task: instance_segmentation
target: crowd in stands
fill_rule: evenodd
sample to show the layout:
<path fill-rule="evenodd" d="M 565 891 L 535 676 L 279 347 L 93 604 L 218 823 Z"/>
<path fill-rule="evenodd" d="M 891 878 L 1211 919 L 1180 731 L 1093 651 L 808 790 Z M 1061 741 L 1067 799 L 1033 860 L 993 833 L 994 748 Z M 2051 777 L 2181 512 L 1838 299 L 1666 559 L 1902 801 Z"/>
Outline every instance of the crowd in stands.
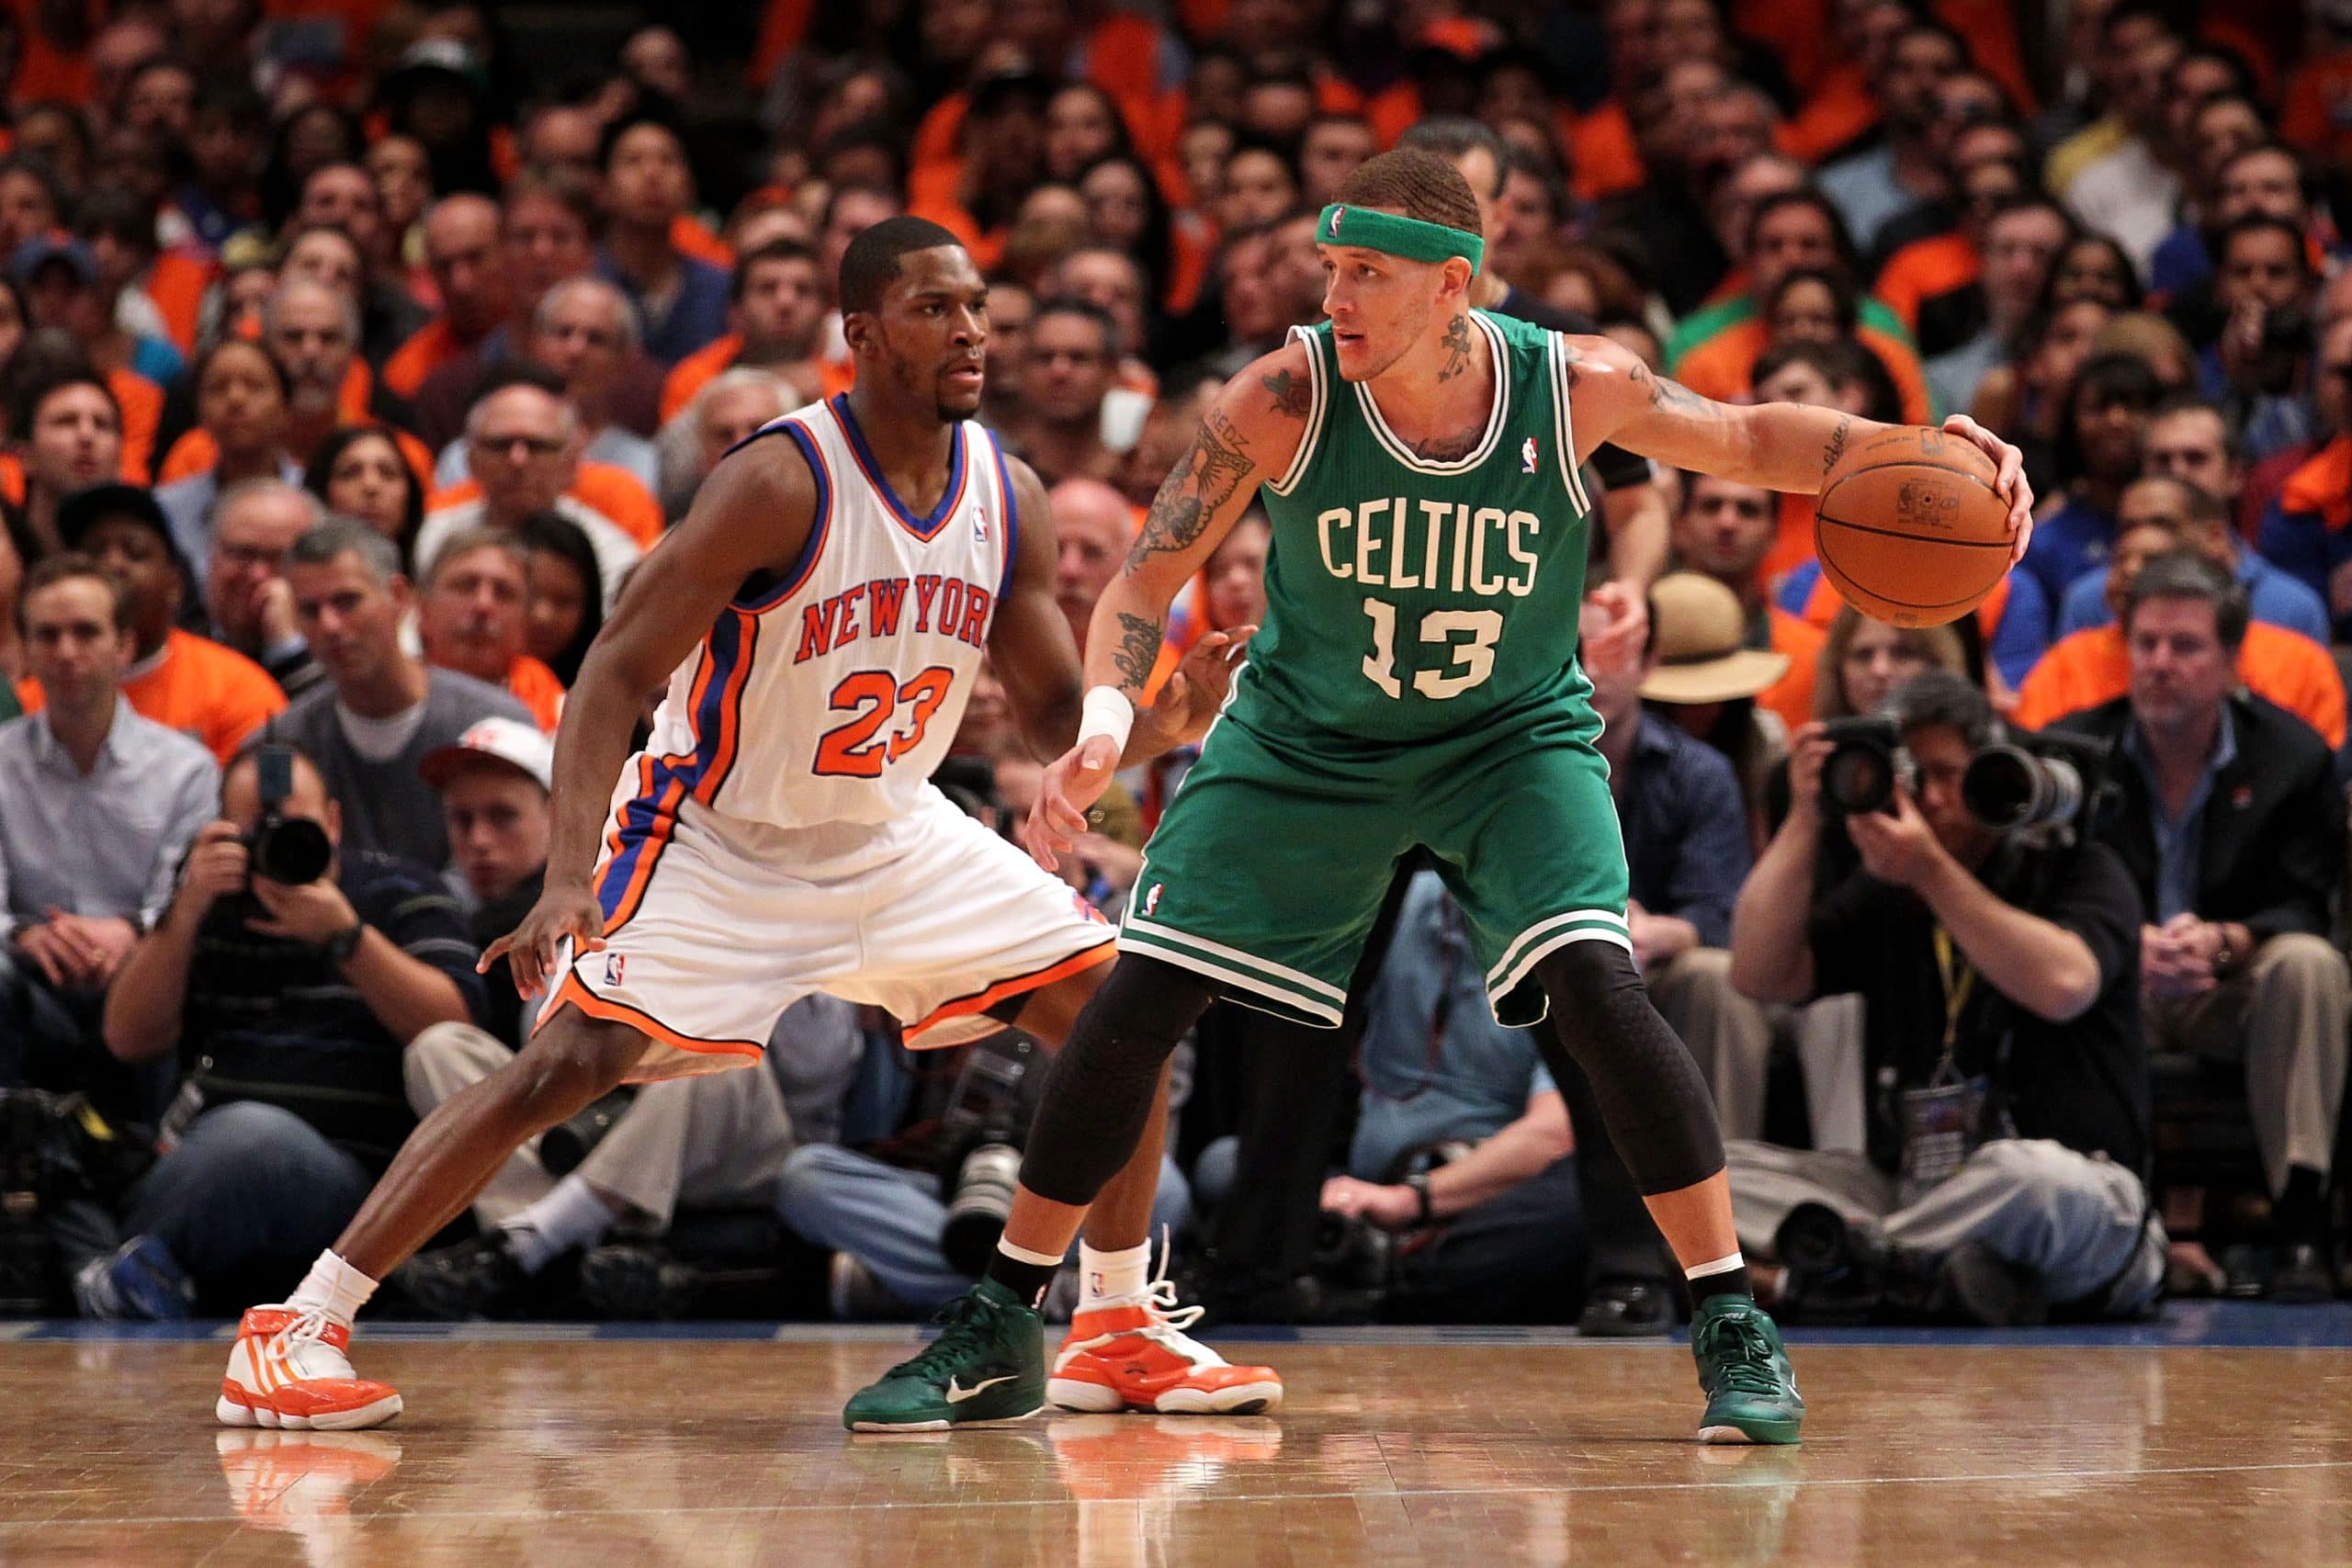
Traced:
<path fill-rule="evenodd" d="M 2127 1316 L 2169 1291 L 2324 1300 L 2338 1292 L 2336 1167 L 2352 1010 L 2343 931 L 2352 586 L 2351 6 L 2174 0 L 912 0 L 909 5 L 508 7 L 489 0 L 8 0 L 0 22 L 0 1092 L 64 1095 L 126 1153 L 45 1209 L 51 1310 L 166 1318 L 272 1296 L 339 1232 L 415 1120 L 517 1048 L 536 1007 L 474 959 L 531 904 L 547 862 L 551 745 L 568 686 L 629 574 L 746 434 L 853 384 L 833 287 L 849 240 L 903 211 L 954 231 L 989 280 L 984 418 L 1052 487 L 1058 600 L 1080 643 L 1155 491 L 1223 382 L 1322 311 L 1315 215 L 1358 162 L 1401 141 L 1449 157 L 1478 197 L 1487 248 L 1474 302 L 1556 330 L 1606 334 L 1699 392 L 1921 423 L 1966 412 L 2020 446 L 2041 509 L 2025 559 L 1980 608 L 1949 627 L 1895 629 L 1845 607 L 1813 557 L 1813 501 L 1594 452 L 1591 582 L 1647 600 L 1646 643 L 1585 650 L 1631 865 L 1634 953 L 1718 1098 L 1748 1258 L 1795 1315 Z M 1496 1025 L 1442 886 L 1406 863 L 1357 978 L 1342 1038 L 1220 1004 L 1186 1048 L 1160 1212 L 1211 1319 L 1507 1318 L 1648 1333 L 1678 1310 L 1668 1264 L 1582 1081 L 1553 1081 L 1526 1033 Z M 690 1312 L 714 1271 L 768 1281 L 740 1311 L 918 1316 L 969 1283 L 944 1236 L 980 1089 L 1017 1140 L 1023 1054 L 906 1053 L 888 1016 L 820 998 L 787 1013 L 762 1066 L 623 1094 L 514 1157 L 394 1293 L 425 1314 Z M 2062 832 L 1990 829 L 1961 789 L 1974 754 L 2029 731 L 2092 742 L 2103 790 Z M 1069 874 L 1113 919 L 1188 755 L 1138 767 L 1108 795 Z M 938 784 L 1014 834 L 1040 768 L 984 681 Z M 1270 529 L 1251 514 L 1174 608 L 1163 670 L 1198 636 L 1261 616 Z M 1890 720 L 1904 784 L 1884 812 L 1825 806 L 1824 762 L 1847 720 Z"/>

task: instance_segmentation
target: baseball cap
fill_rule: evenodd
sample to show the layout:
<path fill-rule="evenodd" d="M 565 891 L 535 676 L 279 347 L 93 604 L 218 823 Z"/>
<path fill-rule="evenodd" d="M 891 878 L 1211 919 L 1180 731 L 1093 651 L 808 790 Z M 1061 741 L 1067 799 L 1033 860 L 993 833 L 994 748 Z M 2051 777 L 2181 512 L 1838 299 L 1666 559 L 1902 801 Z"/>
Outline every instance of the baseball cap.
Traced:
<path fill-rule="evenodd" d="M 1656 667 L 1639 688 L 1644 700 L 1683 705 L 1719 703 L 1758 694 L 1781 679 L 1792 663 L 1786 655 L 1745 648 L 1746 626 L 1739 600 L 1730 588 L 1708 576 L 1694 571 L 1676 571 L 1660 578 L 1651 589 Z"/>
<path fill-rule="evenodd" d="M 530 724 L 502 716 L 491 716 L 476 722 L 453 744 L 435 749 L 422 759 L 418 770 L 426 782 L 437 789 L 445 786 L 459 769 L 487 757 L 524 773 L 545 789 L 551 791 L 553 739 Z"/>
<path fill-rule="evenodd" d="M 99 269 L 93 251 L 84 241 L 62 234 L 46 233 L 31 236 L 21 243 L 8 258 L 7 268 L 10 278 L 20 285 L 28 283 L 41 267 L 54 261 L 67 265 L 85 287 L 98 282 Z"/>

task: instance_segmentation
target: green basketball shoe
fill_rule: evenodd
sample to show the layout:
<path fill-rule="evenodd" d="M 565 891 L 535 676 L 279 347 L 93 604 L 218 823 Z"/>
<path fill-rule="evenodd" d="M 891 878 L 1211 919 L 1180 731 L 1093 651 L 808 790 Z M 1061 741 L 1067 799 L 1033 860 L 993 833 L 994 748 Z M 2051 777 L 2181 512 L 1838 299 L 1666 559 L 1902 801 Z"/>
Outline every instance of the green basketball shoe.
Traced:
<path fill-rule="evenodd" d="M 1041 1317 L 1004 1286 L 985 1279 L 941 1312 L 942 1333 L 925 1348 L 853 1396 L 843 1409 L 843 1426 L 854 1431 L 938 1429 L 955 1425 L 1016 1420 L 1036 1413 L 1045 1404 L 1046 1364 Z"/>
<path fill-rule="evenodd" d="M 1692 1347 L 1702 1389 L 1709 1396 L 1698 1438 L 1704 1443 L 1795 1444 L 1805 1409 L 1778 1332 L 1770 1316 L 1747 1297 L 1719 1295 L 1700 1303 L 1693 1314 Z"/>

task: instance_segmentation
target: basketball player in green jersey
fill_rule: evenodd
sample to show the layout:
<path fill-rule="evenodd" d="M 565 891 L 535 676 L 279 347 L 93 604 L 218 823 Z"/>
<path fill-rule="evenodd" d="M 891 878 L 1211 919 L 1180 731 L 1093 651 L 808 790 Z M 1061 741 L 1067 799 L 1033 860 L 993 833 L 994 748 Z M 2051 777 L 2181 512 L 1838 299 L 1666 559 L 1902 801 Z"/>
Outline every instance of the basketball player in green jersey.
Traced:
<path fill-rule="evenodd" d="M 1736 1242 L 1715 1111 L 1693 1059 L 1648 1003 L 1626 934 L 1627 871 L 1587 682 L 1573 659 L 1588 535 L 1577 459 L 1604 439 L 1671 465 L 1784 491 L 1814 492 L 1845 450 L 1884 428 L 1830 411 L 1779 404 L 1731 408 L 1694 395 L 1603 339 L 1566 337 L 1471 310 L 1466 292 L 1482 252 L 1474 196 L 1449 162 L 1406 149 L 1363 164 L 1320 219 L 1329 322 L 1303 331 L 1227 385 L 1158 496 L 1123 573 L 1102 596 L 1089 641 L 1087 716 L 1078 745 L 1051 767 L 1029 823 L 1031 851 L 1048 864 L 1083 828 L 1082 809 L 1102 791 L 1158 651 L 1166 605 L 1260 491 L 1273 528 L 1266 615 L 1228 705 L 1148 845 L 1111 976 L 1078 1019 L 1030 1134 L 1016 1205 L 987 1278 L 954 1307 L 939 1341 L 851 1399 L 844 1420 L 862 1428 L 1014 1416 L 1052 1390 L 1035 1305 L 1094 1196 L 1140 1135 L 1163 1060 L 1204 1008 L 1218 996 L 1312 1023 L 1339 1024 L 1350 975 L 1399 855 L 1426 848 L 1459 904 L 1498 1021 L 1532 1026 L 1555 1070 L 1574 1059 L 1690 1283 L 1705 1441 L 1793 1443 L 1804 1410 L 1774 1325 L 1754 1301 Z M 1945 429 L 1993 455 L 2021 554 L 2032 506 L 2017 450 L 1962 418 Z"/>

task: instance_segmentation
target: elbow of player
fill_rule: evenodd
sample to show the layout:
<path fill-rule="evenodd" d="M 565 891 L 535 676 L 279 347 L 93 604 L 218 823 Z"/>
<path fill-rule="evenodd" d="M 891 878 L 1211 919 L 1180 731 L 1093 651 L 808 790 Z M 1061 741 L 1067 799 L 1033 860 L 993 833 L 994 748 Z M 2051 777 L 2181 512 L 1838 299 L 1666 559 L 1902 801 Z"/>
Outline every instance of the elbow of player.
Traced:
<path fill-rule="evenodd" d="M 1782 955 L 1765 952 L 1769 945 L 1750 931 L 1743 931 L 1736 917 L 1730 950 L 1729 979 L 1734 989 L 1752 1001 L 1768 1004 L 1798 1002 L 1806 998 L 1811 967 L 1809 952 L 1800 949 L 1795 954 Z"/>

